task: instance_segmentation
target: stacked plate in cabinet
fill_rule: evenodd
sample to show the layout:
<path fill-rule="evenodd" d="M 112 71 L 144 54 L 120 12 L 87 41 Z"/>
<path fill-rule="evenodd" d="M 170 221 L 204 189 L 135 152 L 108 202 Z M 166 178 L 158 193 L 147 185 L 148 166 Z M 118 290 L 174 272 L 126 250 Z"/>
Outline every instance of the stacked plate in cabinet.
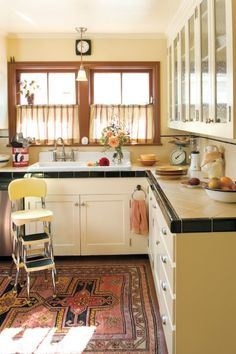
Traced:
<path fill-rule="evenodd" d="M 163 166 L 158 166 L 156 169 L 156 173 L 159 177 L 167 179 L 176 179 L 186 175 L 188 170 L 188 166 L 183 166 L 165 165 L 166 166 L 161 165 Z"/>

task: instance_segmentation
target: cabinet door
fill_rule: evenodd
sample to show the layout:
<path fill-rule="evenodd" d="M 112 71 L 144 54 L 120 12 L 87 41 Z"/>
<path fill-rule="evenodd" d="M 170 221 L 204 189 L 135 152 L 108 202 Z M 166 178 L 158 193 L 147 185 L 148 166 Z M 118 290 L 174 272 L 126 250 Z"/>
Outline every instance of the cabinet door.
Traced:
<path fill-rule="evenodd" d="M 189 18 L 180 32 L 180 43 L 181 63 L 180 67 L 181 77 L 181 83 L 180 90 L 176 83 L 175 68 L 179 66 L 175 63 L 175 54 L 177 50 L 176 40 L 173 40 L 172 49 L 172 68 L 169 61 L 169 71 L 172 75 L 172 93 L 169 88 L 169 95 L 172 95 L 169 99 L 170 104 L 172 101 L 172 116 L 169 114 L 169 127 L 212 136 L 228 138 L 235 138 L 236 133 L 233 110 L 233 39 L 233 19 L 235 11 L 234 2 L 226 0 L 203 0 L 198 2 L 195 10 Z M 180 96 L 180 119 L 177 119 L 176 99 Z M 169 87 L 171 83 L 169 78 Z"/>
<path fill-rule="evenodd" d="M 215 75 L 214 79 L 215 83 L 215 115 L 217 123 L 226 123 L 227 121 L 228 91 L 228 85 L 227 81 L 228 77 L 227 57 L 226 38 L 226 0 L 214 0 L 214 17 L 215 39 Z"/>
<path fill-rule="evenodd" d="M 130 199 L 129 195 L 81 195 L 81 255 L 89 255 L 126 254 L 130 253 L 131 244 L 130 243 L 130 221 L 129 214 L 130 216 L 129 203 Z"/>
<path fill-rule="evenodd" d="M 80 233 L 79 210 L 79 196 L 60 195 L 60 196 L 55 195 L 48 195 L 46 198 L 46 208 L 47 208 L 53 211 L 52 232 L 53 237 L 54 253 L 56 255 L 80 255 Z M 42 223 L 32 223 L 29 225 L 27 225 L 27 233 L 37 233 L 42 232 Z M 26 205 L 27 208 L 40 208 L 41 206 L 39 199 L 32 198 L 28 198 Z"/>
<path fill-rule="evenodd" d="M 208 0 L 203 0 L 200 6 L 200 36 L 201 50 L 200 61 L 201 77 L 200 75 L 201 81 L 201 89 L 200 112 L 200 120 L 206 123 L 209 121 L 210 117 L 211 93 L 212 92 L 211 87 L 210 67 L 209 56 L 209 43 L 210 45 L 209 36 L 210 31 L 209 18 L 209 4 Z"/>

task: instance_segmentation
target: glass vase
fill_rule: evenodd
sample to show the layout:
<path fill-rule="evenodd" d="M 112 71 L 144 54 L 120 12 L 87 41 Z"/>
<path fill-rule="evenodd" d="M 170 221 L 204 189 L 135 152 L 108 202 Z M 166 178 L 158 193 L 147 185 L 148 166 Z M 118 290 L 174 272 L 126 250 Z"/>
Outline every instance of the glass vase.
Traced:
<path fill-rule="evenodd" d="M 34 103 L 34 93 L 33 93 L 27 96 L 27 104 L 29 105 L 33 105 Z"/>
<path fill-rule="evenodd" d="M 116 149 L 115 147 L 115 151 L 113 155 L 113 159 L 114 163 L 118 165 L 122 164 L 123 157 L 123 153 L 121 147 L 117 147 Z"/>

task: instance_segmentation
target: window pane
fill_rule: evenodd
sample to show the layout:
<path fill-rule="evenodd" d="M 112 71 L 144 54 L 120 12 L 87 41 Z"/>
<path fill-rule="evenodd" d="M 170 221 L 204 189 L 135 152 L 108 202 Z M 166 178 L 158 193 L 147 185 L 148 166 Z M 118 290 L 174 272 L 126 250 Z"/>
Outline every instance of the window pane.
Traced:
<path fill-rule="evenodd" d="M 123 73 L 122 76 L 122 104 L 148 104 L 149 102 L 149 74 L 147 73 Z"/>
<path fill-rule="evenodd" d="M 27 81 L 27 85 L 29 88 L 29 84 L 33 81 L 35 81 L 35 85 L 36 89 L 31 93 L 34 93 L 34 104 L 47 104 L 47 74 L 45 73 L 21 73 L 20 78 L 20 82 L 22 82 L 25 80 Z M 27 100 L 23 93 L 20 96 L 20 104 L 23 105 L 27 104 Z"/>
<path fill-rule="evenodd" d="M 75 74 L 73 73 L 49 73 L 49 104 L 76 104 L 75 89 L 76 82 L 75 79 Z"/>
<path fill-rule="evenodd" d="M 95 73 L 94 76 L 94 104 L 120 104 L 121 102 L 121 78 L 120 73 Z"/>

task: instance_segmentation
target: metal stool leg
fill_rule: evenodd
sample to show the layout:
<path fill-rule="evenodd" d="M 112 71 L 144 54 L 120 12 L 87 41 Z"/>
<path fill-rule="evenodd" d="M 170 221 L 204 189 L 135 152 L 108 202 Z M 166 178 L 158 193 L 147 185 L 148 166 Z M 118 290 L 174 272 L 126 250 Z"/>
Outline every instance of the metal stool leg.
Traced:
<path fill-rule="evenodd" d="M 28 302 L 30 299 L 30 274 L 31 273 L 27 272 L 27 296 Z"/>
<path fill-rule="evenodd" d="M 55 277 L 56 273 L 55 275 L 56 271 L 55 268 L 52 268 L 52 276 L 53 290 L 53 296 L 55 299 L 56 295 L 56 286 Z"/>

